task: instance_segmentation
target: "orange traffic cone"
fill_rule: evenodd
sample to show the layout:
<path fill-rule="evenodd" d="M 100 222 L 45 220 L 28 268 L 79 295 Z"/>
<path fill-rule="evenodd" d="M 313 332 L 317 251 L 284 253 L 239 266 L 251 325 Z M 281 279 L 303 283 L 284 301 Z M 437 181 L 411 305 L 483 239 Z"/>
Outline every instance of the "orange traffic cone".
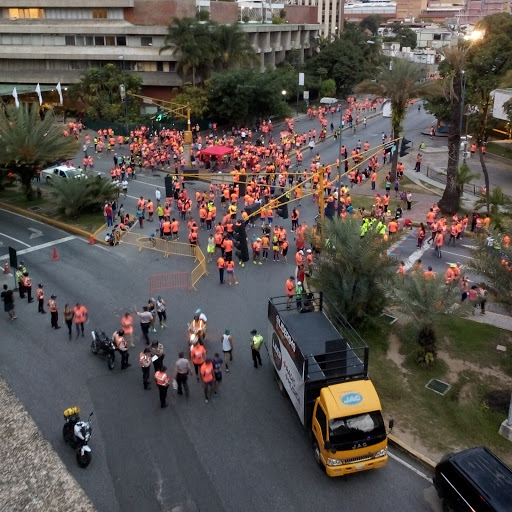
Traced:
<path fill-rule="evenodd" d="M 90 235 L 89 240 L 89 245 L 94 245 L 96 243 L 95 240 L 94 236 L 92 235 Z"/>
<path fill-rule="evenodd" d="M 4 266 L 4 268 L 3 273 L 6 274 L 10 274 L 10 268 L 9 263 L 6 262 Z"/>
<path fill-rule="evenodd" d="M 56 248 L 53 248 L 52 255 L 52 261 L 57 261 L 59 260 L 59 256 Z"/>

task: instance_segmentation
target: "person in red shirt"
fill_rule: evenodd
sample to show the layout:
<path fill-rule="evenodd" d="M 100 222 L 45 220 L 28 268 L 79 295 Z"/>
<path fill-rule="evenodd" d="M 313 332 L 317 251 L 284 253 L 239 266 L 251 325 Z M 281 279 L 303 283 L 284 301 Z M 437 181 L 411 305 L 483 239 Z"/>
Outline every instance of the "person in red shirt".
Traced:
<path fill-rule="evenodd" d="M 78 339 L 81 330 L 82 337 L 84 337 L 84 325 L 88 318 L 88 311 L 86 307 L 78 302 L 73 309 L 74 317 L 73 315 L 73 320 L 76 326 L 76 336 Z"/>

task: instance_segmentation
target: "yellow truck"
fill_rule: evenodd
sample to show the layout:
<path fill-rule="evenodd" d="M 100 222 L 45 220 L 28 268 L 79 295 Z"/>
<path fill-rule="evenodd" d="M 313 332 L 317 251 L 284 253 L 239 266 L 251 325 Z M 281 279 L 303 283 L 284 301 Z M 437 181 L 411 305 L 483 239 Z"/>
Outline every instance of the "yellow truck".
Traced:
<path fill-rule="evenodd" d="M 286 297 L 270 297 L 268 305 L 269 333 L 267 345 L 274 367 L 279 388 L 288 395 L 302 423 L 312 440 L 313 453 L 316 461 L 330 477 L 383 467 L 387 462 L 387 434 L 381 410 L 380 400 L 372 383 L 368 378 L 368 366 L 369 348 L 347 321 L 322 293 L 309 293 L 296 308 L 295 302 L 288 310 Z M 393 425 L 392 419 L 389 425 L 390 430 Z"/>

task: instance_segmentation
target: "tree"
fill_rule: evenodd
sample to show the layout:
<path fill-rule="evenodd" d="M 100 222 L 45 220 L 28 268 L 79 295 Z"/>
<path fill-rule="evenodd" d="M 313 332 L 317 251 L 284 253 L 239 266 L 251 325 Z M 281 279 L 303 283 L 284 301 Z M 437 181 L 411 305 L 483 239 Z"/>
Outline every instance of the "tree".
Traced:
<path fill-rule="evenodd" d="M 120 190 L 109 180 L 99 176 L 92 178 L 84 176 L 78 179 L 57 179 L 53 180 L 50 190 L 50 194 L 56 199 L 59 211 L 68 217 L 74 219 L 78 218 L 81 214 L 87 211 L 95 211 L 99 212 L 105 201 L 109 201 L 118 196 Z"/>
<path fill-rule="evenodd" d="M 211 114 L 220 121 L 224 121 L 232 123 L 244 123 L 251 122 L 258 118 L 273 116 L 283 117 L 289 114 L 289 107 L 283 100 L 281 92 L 282 88 L 282 78 L 278 70 L 267 70 L 263 73 L 253 69 L 242 69 L 213 74 L 210 80 L 208 103 Z"/>
<path fill-rule="evenodd" d="M 336 94 L 336 84 L 334 80 L 335 79 L 326 79 L 321 82 L 319 92 L 321 97 L 334 97 Z"/>
<path fill-rule="evenodd" d="M 17 109 L 14 105 L 8 105 L 0 110 L 0 166 L 0 170 L 6 173 L 12 172 L 19 176 L 26 196 L 29 201 L 34 197 L 31 182 L 35 175 L 36 168 L 43 168 L 72 158 L 78 149 L 78 143 L 71 137 L 65 137 L 62 133 L 62 127 L 55 124 L 53 111 L 47 111 L 41 120 L 39 113 L 39 105 L 34 104 L 30 105 L 22 103 Z"/>
<path fill-rule="evenodd" d="M 72 87 L 72 94 L 79 98 L 84 104 L 87 115 L 93 119 L 99 119 L 107 121 L 117 121 L 123 119 L 136 121 L 139 117 L 139 102 L 129 97 L 128 93 L 140 93 L 142 85 L 142 76 L 135 74 L 130 74 L 120 69 L 112 63 L 100 68 L 89 68 L 78 83 Z M 120 88 L 124 84 L 126 95 L 126 106 L 122 99 Z"/>
<path fill-rule="evenodd" d="M 476 238 L 476 249 L 471 250 L 473 258 L 468 265 L 486 280 L 486 287 L 493 301 L 497 304 L 503 307 L 510 313 L 512 313 L 512 268 L 510 265 L 512 261 L 512 251 L 510 247 L 506 247 L 503 243 L 503 235 L 496 229 L 492 229 L 490 234 L 494 238 L 495 242 L 492 247 L 487 245 L 485 238 Z M 508 232 L 510 232 L 510 224 L 508 227 Z"/>
<path fill-rule="evenodd" d="M 403 59 L 393 59 L 392 64 L 392 69 L 387 66 L 382 66 L 375 82 L 367 80 L 356 86 L 356 92 L 372 94 L 389 100 L 391 104 L 391 117 L 392 135 L 393 139 L 399 139 L 402 129 L 402 124 L 405 118 L 406 110 L 410 100 L 419 97 L 428 97 L 438 95 L 438 91 L 439 85 L 435 82 L 430 82 L 420 83 L 420 79 L 422 75 L 422 70 L 420 66 L 410 61 Z M 398 159 L 398 151 L 394 151 L 392 156 L 391 181 L 395 181 Z"/>
<path fill-rule="evenodd" d="M 413 30 L 408 27 L 406 27 L 397 22 L 395 22 L 385 29 L 384 33 L 391 34 L 383 37 L 383 41 L 388 42 L 399 42 L 401 47 L 410 47 L 412 51 L 416 48 L 417 42 L 417 38 L 416 34 Z"/>
<path fill-rule="evenodd" d="M 238 22 L 228 25 L 223 24 L 219 25 L 215 25 L 213 32 L 213 51 L 215 55 L 215 60 L 220 64 L 220 69 L 226 70 L 235 67 L 247 65 L 259 61 L 259 58 L 254 50 L 246 33 L 242 31 Z"/>
<path fill-rule="evenodd" d="M 208 110 L 208 91 L 200 87 L 193 87 L 190 83 L 186 83 L 181 89 L 179 94 L 173 98 L 172 102 L 182 105 L 189 104 L 191 109 L 191 116 L 197 119 L 202 119 L 204 115 Z"/>
<path fill-rule="evenodd" d="M 467 314 L 467 307 L 453 307 L 460 302 L 460 292 L 458 286 L 454 285 L 450 286 L 445 285 L 443 278 L 439 277 L 435 279 L 426 279 L 421 275 L 412 274 L 402 281 L 397 279 L 395 286 L 391 289 L 400 309 L 412 323 L 416 331 L 416 338 L 419 346 L 417 361 L 430 365 L 435 363 L 437 339 L 436 326 L 438 320 L 448 314 L 459 317 Z"/>
<path fill-rule="evenodd" d="M 360 23 L 360 27 L 364 29 L 368 29 L 374 36 L 376 35 L 381 24 L 382 24 L 386 21 L 385 18 L 380 15 L 376 14 L 372 14 L 364 18 Z"/>
<path fill-rule="evenodd" d="M 330 221 L 326 221 L 323 229 L 325 238 L 328 242 L 322 250 L 317 271 L 312 279 L 313 285 L 316 289 L 324 291 L 329 298 L 353 325 L 361 325 L 364 321 L 374 319 L 381 314 L 387 302 L 387 289 L 386 284 L 391 280 L 394 273 L 394 262 L 380 254 L 386 249 L 381 235 L 374 230 L 368 230 L 364 237 L 360 237 L 361 229 L 361 223 L 355 220 L 343 221 L 337 219 Z"/>
<path fill-rule="evenodd" d="M 467 47 L 460 45 L 459 46 L 446 48 L 442 52 L 445 58 L 443 62 L 443 70 L 444 86 L 442 90 L 443 98 L 449 101 L 449 117 L 448 152 L 447 175 L 446 185 L 441 199 L 438 204 L 441 210 L 452 216 L 458 211 L 462 190 L 458 179 L 461 132 L 462 108 L 462 95 L 464 75 L 464 70 L 467 52 Z"/>
<path fill-rule="evenodd" d="M 509 213 L 512 208 L 512 200 L 506 195 L 502 191 L 501 187 L 497 186 L 487 193 L 475 202 L 475 208 L 479 209 L 484 207 L 488 208 L 492 222 L 496 229 L 502 230 L 505 222 L 505 213 Z"/>
<path fill-rule="evenodd" d="M 212 68 L 214 59 L 212 51 L 212 44 L 211 37 L 212 25 L 210 22 L 200 23 L 191 18 L 174 18 L 168 28 L 168 33 L 165 38 L 163 45 L 159 51 L 160 54 L 168 50 L 172 50 L 173 54 L 177 54 L 178 58 L 178 71 L 182 73 L 185 80 L 191 77 L 192 85 L 196 87 L 197 81 L 197 73 L 201 74 L 203 79 L 207 76 L 207 72 Z"/>
<path fill-rule="evenodd" d="M 512 67 L 512 15 L 505 13 L 500 13 L 485 17 L 477 24 L 476 29 L 484 32 L 483 39 L 474 42 L 468 50 L 466 71 L 467 81 L 467 93 L 470 105 L 474 106 L 472 117 L 475 124 L 476 140 L 481 165 L 487 191 L 491 190 L 486 163 L 481 148 L 488 136 L 490 125 L 492 99 L 490 95 L 491 91 L 499 87 L 507 73 Z M 487 202 L 487 211 L 491 206 Z"/>

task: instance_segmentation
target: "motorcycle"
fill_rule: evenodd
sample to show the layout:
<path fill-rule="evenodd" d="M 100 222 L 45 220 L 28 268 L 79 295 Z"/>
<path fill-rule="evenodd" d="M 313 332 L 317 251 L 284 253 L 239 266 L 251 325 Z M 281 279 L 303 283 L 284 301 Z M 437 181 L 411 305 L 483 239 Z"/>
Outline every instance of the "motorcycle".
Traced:
<path fill-rule="evenodd" d="M 97 355 L 107 356 L 107 361 L 108 367 L 111 371 L 114 367 L 115 363 L 115 355 L 116 347 L 112 339 L 106 336 L 104 332 L 95 330 L 91 332 L 92 338 L 91 349 L 94 354 Z"/>
<path fill-rule="evenodd" d="M 65 443 L 70 445 L 74 449 L 76 449 L 76 459 L 79 467 L 84 468 L 88 466 L 91 460 L 91 450 L 88 445 L 91 435 L 92 430 L 91 423 L 92 411 L 87 421 L 81 421 L 79 416 L 80 410 L 78 406 L 77 406 L 64 410 L 64 417 L 65 423 L 63 427 L 63 436 Z"/>
<path fill-rule="evenodd" d="M 205 314 L 200 311 L 202 310 L 197 310 L 192 321 L 188 326 L 189 334 L 189 344 L 191 347 L 198 342 L 203 343 L 205 339 L 206 335 L 207 325 L 207 318 Z M 200 322 L 201 327 L 197 326 L 196 322 Z"/>

